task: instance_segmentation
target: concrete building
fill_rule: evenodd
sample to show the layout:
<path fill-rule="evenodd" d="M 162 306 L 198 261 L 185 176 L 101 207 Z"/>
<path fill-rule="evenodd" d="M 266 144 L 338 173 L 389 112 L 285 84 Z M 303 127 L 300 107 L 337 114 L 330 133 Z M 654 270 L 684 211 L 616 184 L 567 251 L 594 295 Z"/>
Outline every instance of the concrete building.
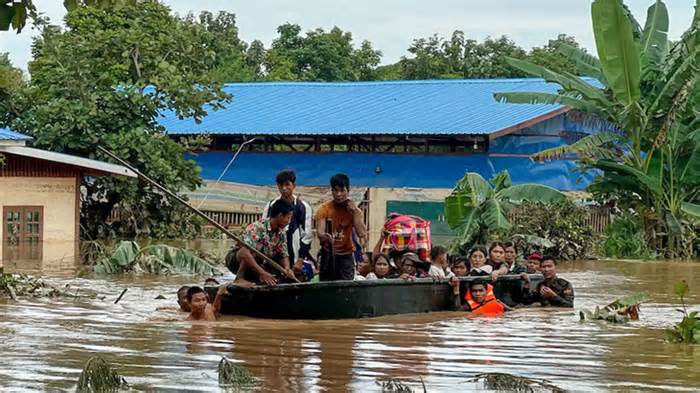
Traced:
<path fill-rule="evenodd" d="M 121 166 L 60 153 L 27 147 L 25 143 L 32 139 L 28 136 L 0 128 L 0 208 L 2 212 L 2 225 L 0 229 L 0 266 L 9 267 L 21 261 L 23 270 L 42 270 L 42 264 L 50 261 L 53 268 L 60 268 L 62 263 L 68 266 L 75 266 L 79 252 L 80 186 L 81 178 L 88 176 L 136 176 L 133 172 Z"/>
<path fill-rule="evenodd" d="M 597 131 L 602 122 L 564 106 L 532 104 L 520 105 L 497 102 L 493 96 L 499 92 L 534 91 L 552 93 L 558 91 L 559 85 L 528 78 L 518 79 L 322 83 L 249 83 L 227 84 L 224 89 L 233 95 L 233 101 L 223 110 L 213 111 L 199 123 L 167 113 L 160 122 L 172 138 L 185 138 L 206 134 L 212 138 L 211 150 L 189 156 L 200 165 L 208 186 L 191 196 L 195 199 L 206 199 L 204 209 L 222 212 L 229 207 L 251 214 L 269 193 L 257 200 L 243 190 L 236 195 L 224 190 L 226 184 L 241 191 L 248 186 L 270 187 L 274 185 L 275 172 L 285 168 L 296 169 L 299 185 L 311 188 L 327 187 L 329 177 L 338 172 L 348 174 L 359 198 L 365 202 L 372 242 L 378 234 L 387 212 L 395 211 L 420 215 L 432 221 L 433 236 L 437 241 L 452 234 L 444 221 L 442 200 L 465 172 L 477 172 L 487 179 L 503 170 L 508 170 L 515 184 L 534 182 L 548 185 L 566 191 L 580 191 L 592 181 L 592 176 L 576 173 L 576 161 L 572 158 L 540 163 L 531 161 L 528 156 L 544 149 L 568 144 Z"/>

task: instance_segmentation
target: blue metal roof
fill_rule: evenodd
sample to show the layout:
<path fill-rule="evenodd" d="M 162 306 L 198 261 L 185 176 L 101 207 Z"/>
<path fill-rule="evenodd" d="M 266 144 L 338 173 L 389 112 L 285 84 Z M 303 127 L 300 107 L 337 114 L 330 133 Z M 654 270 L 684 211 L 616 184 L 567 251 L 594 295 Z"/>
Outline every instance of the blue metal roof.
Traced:
<path fill-rule="evenodd" d="M 528 157 L 502 157 L 485 154 L 455 155 L 440 155 L 369 153 L 258 153 L 242 152 L 221 180 L 232 182 L 256 185 L 274 185 L 275 174 L 282 169 L 296 170 L 298 186 L 327 186 L 331 176 L 339 172 L 346 173 L 350 178 L 351 186 L 384 187 L 450 188 L 467 172 L 477 172 L 487 179 L 504 169 L 508 170 L 515 184 L 530 183 L 540 183 L 562 190 L 583 190 L 595 176 L 590 172 L 584 175 L 575 171 L 576 163 L 571 160 L 559 160 L 542 163 L 531 162 Z M 217 180 L 233 156 L 233 152 L 206 152 L 197 154 L 188 154 L 187 158 L 194 159 L 202 169 L 202 179 Z"/>
<path fill-rule="evenodd" d="M 26 135 L 22 134 L 12 131 L 9 129 L 0 127 L 0 140 L 10 140 L 27 141 L 32 139 L 32 138 Z"/>
<path fill-rule="evenodd" d="M 233 100 L 224 110 L 210 111 L 199 125 L 192 118 L 180 119 L 171 111 L 159 120 L 169 134 L 195 134 L 199 133 L 263 135 L 404 134 L 490 134 L 551 113 L 562 107 L 558 105 L 522 104 L 508 104 L 495 101 L 493 94 L 499 92 L 533 91 L 555 93 L 559 86 L 533 78 L 514 79 L 444 80 L 329 83 L 325 82 L 283 82 L 226 84 L 224 90 L 233 95 Z"/>

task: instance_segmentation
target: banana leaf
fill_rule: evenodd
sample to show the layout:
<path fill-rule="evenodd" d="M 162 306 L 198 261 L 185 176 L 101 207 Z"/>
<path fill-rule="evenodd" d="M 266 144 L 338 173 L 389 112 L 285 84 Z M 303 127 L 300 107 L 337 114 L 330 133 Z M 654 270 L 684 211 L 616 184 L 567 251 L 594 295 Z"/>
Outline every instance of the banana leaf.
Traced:
<path fill-rule="evenodd" d="M 686 214 L 695 220 L 700 220 L 700 205 L 688 202 L 683 202 L 681 206 L 681 210 Z"/>
<path fill-rule="evenodd" d="M 663 62 L 668 52 L 668 42 L 669 18 L 667 8 L 663 1 L 658 0 L 648 8 L 646 21 L 642 36 L 641 49 L 649 63 L 653 65 L 658 65 Z"/>
<path fill-rule="evenodd" d="M 186 250 L 165 245 L 156 245 L 145 248 L 144 252 L 149 255 L 156 256 L 166 268 L 168 272 L 174 273 L 189 274 L 216 275 L 220 275 L 221 271 L 216 266 Z"/>
<path fill-rule="evenodd" d="M 683 88 L 689 84 L 699 71 L 700 61 L 700 44 L 686 56 L 681 63 L 674 68 L 670 74 L 666 75 L 660 75 L 658 84 L 655 87 L 655 99 L 650 105 L 648 111 L 652 116 L 661 116 L 670 111 L 676 97 Z"/>
<path fill-rule="evenodd" d="M 572 144 L 546 149 L 530 156 L 533 161 L 540 161 L 556 159 L 569 154 L 574 153 L 584 156 L 597 156 L 601 158 L 613 159 L 613 151 L 605 146 L 606 145 L 620 142 L 624 137 L 614 132 L 607 132 L 603 131 L 583 138 Z"/>
<path fill-rule="evenodd" d="M 566 195 L 559 191 L 551 187 L 538 184 L 519 184 L 502 190 L 496 194 L 496 199 L 519 203 L 523 201 L 550 203 L 560 202 L 566 200 Z"/>
<path fill-rule="evenodd" d="M 589 54 L 583 50 L 561 42 L 557 47 L 557 51 L 565 56 L 570 60 L 574 62 L 579 72 L 583 75 L 589 76 L 594 78 L 601 82 L 602 84 L 607 86 L 607 81 L 602 71 L 600 62 L 596 57 Z"/>
<path fill-rule="evenodd" d="M 494 98 L 497 102 L 520 104 L 553 104 L 569 106 L 584 112 L 600 114 L 607 117 L 607 113 L 601 108 L 589 102 L 576 98 L 560 94 L 556 94 L 535 92 L 505 92 L 503 93 L 495 93 Z"/>
<path fill-rule="evenodd" d="M 451 194 L 445 200 L 445 211 L 446 219 L 450 228 L 455 229 L 462 225 L 465 217 L 482 204 L 482 203 L 493 195 L 493 191 L 490 184 L 478 173 L 469 172 L 462 178 L 457 183 Z"/>
<path fill-rule="evenodd" d="M 494 176 L 490 181 L 493 185 L 494 192 L 497 192 L 512 185 L 512 181 L 510 176 L 507 170 L 503 170 Z"/>
<path fill-rule="evenodd" d="M 599 169 L 606 171 L 606 176 L 608 175 L 607 171 L 613 171 L 623 176 L 629 176 L 642 184 L 650 191 L 658 195 L 662 195 L 663 191 L 660 179 L 646 174 L 643 172 L 630 166 L 609 160 L 600 160 L 594 165 Z"/>
<path fill-rule="evenodd" d="M 508 220 L 506 214 L 506 209 L 501 201 L 495 199 L 487 200 L 481 210 L 481 218 L 489 229 L 490 230 L 506 230 L 511 228 L 511 224 Z"/>
<path fill-rule="evenodd" d="M 639 101 L 641 95 L 640 90 L 641 71 L 640 58 L 634 39 L 634 26 L 622 4 L 619 0 L 594 0 L 591 7 L 594 34 L 601 67 L 606 77 L 609 86 L 616 98 L 628 106 Z"/>
<path fill-rule="evenodd" d="M 566 75 L 555 72 L 541 66 L 522 60 L 509 57 L 506 57 L 506 61 L 512 66 L 534 76 L 540 77 L 549 82 L 558 83 L 566 92 L 576 91 L 584 97 L 597 102 L 604 107 L 612 105 L 603 92 L 603 91 L 583 81 L 576 76 L 570 74 Z"/>

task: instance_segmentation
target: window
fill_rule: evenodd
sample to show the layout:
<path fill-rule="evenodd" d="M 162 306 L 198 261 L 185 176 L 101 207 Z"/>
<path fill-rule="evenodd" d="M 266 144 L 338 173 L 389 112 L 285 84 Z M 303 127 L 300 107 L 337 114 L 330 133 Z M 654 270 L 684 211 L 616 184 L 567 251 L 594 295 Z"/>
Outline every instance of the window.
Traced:
<path fill-rule="evenodd" d="M 3 211 L 3 260 L 42 260 L 43 223 L 43 206 L 4 206 Z"/>

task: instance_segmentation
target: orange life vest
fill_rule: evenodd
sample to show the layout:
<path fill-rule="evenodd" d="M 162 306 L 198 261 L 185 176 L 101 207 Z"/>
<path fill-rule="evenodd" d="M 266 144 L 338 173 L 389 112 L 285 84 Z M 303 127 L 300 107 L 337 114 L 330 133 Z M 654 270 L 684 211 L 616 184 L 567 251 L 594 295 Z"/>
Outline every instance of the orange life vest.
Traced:
<path fill-rule="evenodd" d="M 471 313 L 474 314 L 488 316 L 499 316 L 504 314 L 505 308 L 501 302 L 497 300 L 493 292 L 493 286 L 487 283 L 486 290 L 486 295 L 483 303 L 478 303 L 472 298 L 471 291 L 467 290 L 465 298 L 470 308 Z"/>

